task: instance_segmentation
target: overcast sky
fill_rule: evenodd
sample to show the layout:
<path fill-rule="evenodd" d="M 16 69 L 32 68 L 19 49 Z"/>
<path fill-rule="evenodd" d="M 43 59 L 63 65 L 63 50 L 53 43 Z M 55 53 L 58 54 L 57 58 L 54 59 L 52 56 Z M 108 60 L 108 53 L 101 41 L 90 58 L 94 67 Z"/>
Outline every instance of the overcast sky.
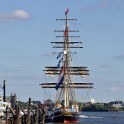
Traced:
<path fill-rule="evenodd" d="M 73 52 L 79 52 L 73 56 L 73 65 L 78 66 L 87 66 L 90 71 L 90 75 L 85 79 L 79 79 L 80 81 L 85 82 L 89 82 L 94 83 L 96 89 L 82 91 L 84 89 L 76 91 L 81 95 L 78 95 L 78 101 L 87 101 L 91 98 L 93 98 L 98 102 L 107 102 L 115 100 L 124 100 L 123 92 L 124 88 L 124 21 L 124 0 L 1 0 L 0 3 L 0 85 L 3 85 L 3 80 L 6 80 L 7 90 L 7 95 L 10 95 L 12 93 L 16 93 L 17 97 L 18 98 L 23 101 L 28 101 L 29 96 L 34 100 L 39 100 L 43 101 L 44 99 L 51 98 L 53 99 L 55 95 L 55 88 L 49 92 L 40 88 L 39 84 L 50 80 L 46 78 L 43 72 L 44 67 L 50 65 L 57 66 L 56 53 L 60 50 L 52 49 L 50 42 L 58 41 L 63 39 L 56 39 L 55 36 L 60 34 L 54 32 L 55 29 L 64 29 L 64 23 L 55 21 L 58 18 L 65 18 L 65 9 L 67 4 L 69 11 L 69 18 L 76 18 L 79 20 L 76 22 L 69 22 L 69 28 L 73 30 L 79 30 L 80 32 L 75 35 L 80 35 L 80 39 L 70 39 L 76 41 L 83 41 L 83 49 L 79 50 L 74 49 Z M 50 81 L 53 81 L 52 77 Z M 1 88 L 0 92 L 2 92 Z"/>

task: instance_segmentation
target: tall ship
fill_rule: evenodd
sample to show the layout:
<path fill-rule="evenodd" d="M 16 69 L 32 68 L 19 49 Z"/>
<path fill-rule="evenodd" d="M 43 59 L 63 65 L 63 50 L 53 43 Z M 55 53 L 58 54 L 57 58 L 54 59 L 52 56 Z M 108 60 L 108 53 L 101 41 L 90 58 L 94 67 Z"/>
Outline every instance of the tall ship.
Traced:
<path fill-rule="evenodd" d="M 72 49 L 79 48 L 79 49 L 84 47 L 82 47 L 82 42 L 72 41 L 73 37 L 80 37 L 78 36 L 74 36 L 70 35 L 73 34 L 75 32 L 80 32 L 77 30 L 71 30 L 69 26 L 69 21 L 77 21 L 77 19 L 72 19 L 68 18 L 69 13 L 69 9 L 67 6 L 64 15 L 65 13 L 65 19 L 56 19 L 56 21 L 64 21 L 65 24 L 64 29 L 60 30 L 56 30 L 53 32 L 59 32 L 63 34 L 60 36 L 56 36 L 58 39 L 58 37 L 63 40 L 62 41 L 52 42 L 50 43 L 53 44 L 53 48 L 60 50 L 57 55 L 58 64 L 55 66 L 46 66 L 44 70 L 45 74 L 51 76 L 58 76 L 58 80 L 54 83 L 47 83 L 47 82 L 39 84 L 41 87 L 42 88 L 54 88 L 56 93 L 55 106 L 51 115 L 50 115 L 53 122 L 56 123 L 76 123 L 80 121 L 78 103 L 77 103 L 75 90 L 78 89 L 83 88 L 81 89 L 88 88 L 94 88 L 93 83 L 77 82 L 75 82 L 73 77 L 76 76 L 80 76 L 83 78 L 89 75 L 89 72 L 88 67 L 84 66 L 73 66 L 72 63 L 72 56 L 73 54 Z"/>

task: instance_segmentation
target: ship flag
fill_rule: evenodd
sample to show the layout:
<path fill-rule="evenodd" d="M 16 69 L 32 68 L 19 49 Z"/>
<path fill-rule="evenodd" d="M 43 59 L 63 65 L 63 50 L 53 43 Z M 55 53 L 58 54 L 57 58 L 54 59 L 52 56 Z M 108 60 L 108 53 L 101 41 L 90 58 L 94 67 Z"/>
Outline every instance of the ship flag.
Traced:
<path fill-rule="evenodd" d="M 60 64 L 63 59 L 63 56 L 59 61 Z"/>
<path fill-rule="evenodd" d="M 61 51 L 57 57 L 57 59 L 61 57 Z"/>
<path fill-rule="evenodd" d="M 57 68 L 60 68 L 60 63 L 58 63 L 57 66 Z"/>
<path fill-rule="evenodd" d="M 57 68 L 60 68 L 60 64 L 63 59 L 63 56 L 59 61 L 57 65 Z"/>
<path fill-rule="evenodd" d="M 64 33 L 65 38 L 67 35 L 67 30 L 65 28 Z"/>
<path fill-rule="evenodd" d="M 68 13 L 69 13 L 69 8 L 67 7 L 66 6 L 65 15 Z"/>
<path fill-rule="evenodd" d="M 58 89 L 63 82 L 64 80 L 64 66 L 61 67 L 61 68 L 59 77 L 57 83 L 55 87 L 56 90 L 58 90 Z"/>

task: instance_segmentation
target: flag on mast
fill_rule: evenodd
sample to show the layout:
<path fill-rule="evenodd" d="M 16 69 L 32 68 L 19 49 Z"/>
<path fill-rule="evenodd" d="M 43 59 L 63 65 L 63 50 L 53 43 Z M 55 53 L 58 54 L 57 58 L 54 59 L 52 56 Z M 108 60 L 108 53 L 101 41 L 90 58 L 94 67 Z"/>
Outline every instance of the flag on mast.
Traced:
<path fill-rule="evenodd" d="M 67 35 L 67 30 L 65 28 L 64 33 L 65 38 Z"/>
<path fill-rule="evenodd" d="M 59 77 L 57 83 L 55 87 L 56 90 L 58 90 L 58 89 L 63 82 L 64 80 L 64 66 L 61 67 L 61 68 Z"/>
<path fill-rule="evenodd" d="M 57 59 L 61 57 L 62 52 L 61 51 L 57 57 Z"/>
<path fill-rule="evenodd" d="M 69 8 L 67 7 L 66 6 L 65 15 L 68 13 L 69 13 Z"/>

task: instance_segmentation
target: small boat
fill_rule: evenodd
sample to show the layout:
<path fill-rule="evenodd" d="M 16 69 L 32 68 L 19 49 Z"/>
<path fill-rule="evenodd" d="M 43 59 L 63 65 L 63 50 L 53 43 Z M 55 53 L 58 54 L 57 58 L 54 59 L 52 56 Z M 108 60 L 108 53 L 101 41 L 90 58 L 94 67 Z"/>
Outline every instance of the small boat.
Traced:
<path fill-rule="evenodd" d="M 65 19 L 56 19 L 56 21 L 65 21 L 65 26 L 64 30 L 56 30 L 53 32 L 58 32 L 62 33 L 62 36 L 56 36 L 58 39 L 58 37 L 63 39 L 62 41 L 56 42 L 50 42 L 55 45 L 53 48 L 57 48 L 60 50 L 61 50 L 58 54 L 56 58 L 57 58 L 58 62 L 57 66 L 46 66 L 44 72 L 51 77 L 58 76 L 58 80 L 57 83 L 44 83 L 38 84 L 42 87 L 40 88 L 55 88 L 56 90 L 56 99 L 55 106 L 53 110 L 51 116 L 50 114 L 51 120 L 55 123 L 75 123 L 79 122 L 80 118 L 79 113 L 79 109 L 77 99 L 76 101 L 75 89 L 86 88 L 94 88 L 93 83 L 75 82 L 73 81 L 72 77 L 75 76 L 80 76 L 84 78 L 85 76 L 89 75 L 89 71 L 87 67 L 83 66 L 72 66 L 72 53 L 73 55 L 72 49 L 75 48 L 84 48 L 80 45 L 82 45 L 82 42 L 72 41 L 70 40 L 70 36 L 71 38 L 76 37 L 80 37 L 78 36 L 71 36 L 70 34 L 73 32 L 80 32 L 77 30 L 70 30 L 70 28 L 68 22 L 71 21 L 77 21 L 77 19 L 70 19 L 68 18 L 69 10 L 67 6 L 66 8 L 65 15 Z M 75 45 L 76 43 L 76 47 Z"/>

